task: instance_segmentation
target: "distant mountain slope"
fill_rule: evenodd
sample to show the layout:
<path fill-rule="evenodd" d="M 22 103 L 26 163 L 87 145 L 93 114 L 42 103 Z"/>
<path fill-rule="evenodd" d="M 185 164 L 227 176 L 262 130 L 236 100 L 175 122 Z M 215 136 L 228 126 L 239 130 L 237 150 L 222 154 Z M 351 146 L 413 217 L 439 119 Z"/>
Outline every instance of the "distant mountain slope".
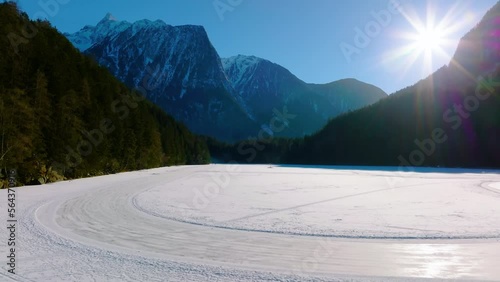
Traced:
<path fill-rule="evenodd" d="M 498 145 L 500 135 L 500 2 L 487 13 L 487 14 L 475 29 L 470 32 L 461 40 L 452 62 L 429 77 L 369 107 L 334 119 L 320 132 L 300 142 L 285 156 L 286 162 L 299 163 L 365 165 L 435 166 L 460 167 L 500 167 L 500 150 Z"/>
<path fill-rule="evenodd" d="M 0 188 L 5 184 L 6 170 L 17 169 L 17 184 L 32 184 L 49 182 L 67 177 L 71 178 L 156 167 L 165 165 L 205 163 L 209 161 L 209 153 L 203 140 L 193 134 L 184 126 L 136 93 L 132 92 L 105 69 L 83 55 L 62 35 L 46 21 L 30 21 L 25 13 L 21 13 L 13 2 L 0 4 Z M 37 31 L 36 36 L 29 39 L 21 38 L 27 25 Z"/>
<path fill-rule="evenodd" d="M 199 26 L 170 26 L 161 21 L 152 22 L 144 20 L 133 23 L 118 21 L 109 14 L 95 26 L 87 26 L 77 33 L 65 35 L 81 50 L 92 56 L 102 65 L 106 67 L 118 78 L 130 86 L 137 87 L 144 79 L 155 81 L 157 87 L 149 94 L 148 98 L 163 109 L 185 124 L 195 132 L 227 141 L 238 141 L 255 135 L 263 128 L 267 127 L 277 111 L 282 112 L 284 107 L 298 117 L 283 132 L 273 132 L 279 136 L 295 137 L 313 133 L 319 129 L 331 118 L 350 110 L 368 105 L 386 96 L 379 88 L 360 88 L 353 82 L 354 89 L 363 89 L 364 93 L 337 88 L 341 93 L 307 84 L 297 78 L 283 67 L 260 58 L 241 56 L 221 60 L 203 28 Z M 321 93 L 322 89 L 329 93 Z"/>
<path fill-rule="evenodd" d="M 93 45 L 100 42 L 108 36 L 113 36 L 127 29 L 131 24 L 125 21 L 118 21 L 109 13 L 95 26 L 86 26 L 79 31 L 73 34 L 63 33 L 79 50 L 83 52 L 90 48 Z"/>
<path fill-rule="evenodd" d="M 326 84 L 310 84 L 309 86 L 314 92 L 327 98 L 333 107 L 333 111 L 338 114 L 334 116 L 350 111 L 356 110 L 375 103 L 384 98 L 387 98 L 387 94 L 384 91 L 377 87 L 354 79 L 345 79 Z"/>
<path fill-rule="evenodd" d="M 355 110 L 374 103 L 383 98 L 387 97 L 387 94 L 377 87 L 351 79 L 342 80 L 323 85 L 309 84 L 304 82 L 283 67 L 270 61 L 252 56 L 239 55 L 234 57 L 221 59 L 228 78 L 236 92 L 242 98 L 250 112 L 259 121 L 269 120 L 269 113 L 276 109 L 280 109 L 286 106 L 289 112 L 297 116 L 288 130 L 283 134 L 278 133 L 277 136 L 290 137 L 303 136 L 318 131 L 330 119 L 348 111 Z"/>
<path fill-rule="evenodd" d="M 225 140 L 234 140 L 246 138 L 248 130 L 256 131 L 258 127 L 249 117 L 245 110 L 237 100 L 230 92 L 230 85 L 226 78 L 220 62 L 220 58 L 210 42 L 204 29 L 199 26 L 170 26 L 161 21 L 152 22 L 147 20 L 138 21 L 132 24 L 118 22 L 108 15 L 96 27 L 86 28 L 107 36 L 95 36 L 96 40 L 85 52 L 93 57 L 102 65 L 108 68 L 115 76 L 128 85 L 134 87 L 140 87 L 144 80 L 151 81 L 155 87 L 147 93 L 149 99 L 179 120 L 185 123 L 189 128 L 197 133 L 218 137 Z M 111 27 L 113 31 L 104 31 Z M 71 39 L 75 36 L 67 35 Z"/>

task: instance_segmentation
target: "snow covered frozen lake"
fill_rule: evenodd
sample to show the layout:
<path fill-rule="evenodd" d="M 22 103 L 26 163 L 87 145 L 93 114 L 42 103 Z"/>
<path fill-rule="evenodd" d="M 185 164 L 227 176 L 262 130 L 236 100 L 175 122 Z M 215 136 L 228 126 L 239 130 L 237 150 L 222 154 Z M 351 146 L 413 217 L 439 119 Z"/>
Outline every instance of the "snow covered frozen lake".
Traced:
<path fill-rule="evenodd" d="M 1 281 L 304 281 L 417 281 L 425 278 L 500 280 L 500 171 L 429 169 L 402 173 L 392 168 L 320 167 L 297 167 L 257 165 L 209 165 L 162 168 L 16 189 L 18 205 L 17 255 L 16 275 L 7 274 L 7 265 L 2 265 Z M 2 190 L 3 199 L 0 203 L 3 218 L 6 222 L 7 192 Z M 3 250 L 7 251 L 8 230 L 0 230 Z"/>
<path fill-rule="evenodd" d="M 404 179 L 390 171 L 350 170 L 330 168 L 314 168 L 254 166 L 234 166 L 230 169 L 211 166 L 207 170 L 173 182 L 148 189 L 134 198 L 136 205 L 146 212 L 179 221 L 233 229 L 274 232 L 287 234 L 313 235 L 355 238 L 494 238 L 500 237 L 500 181 L 498 174 L 486 174 L 481 171 L 443 170 L 448 173 L 404 173 Z"/>

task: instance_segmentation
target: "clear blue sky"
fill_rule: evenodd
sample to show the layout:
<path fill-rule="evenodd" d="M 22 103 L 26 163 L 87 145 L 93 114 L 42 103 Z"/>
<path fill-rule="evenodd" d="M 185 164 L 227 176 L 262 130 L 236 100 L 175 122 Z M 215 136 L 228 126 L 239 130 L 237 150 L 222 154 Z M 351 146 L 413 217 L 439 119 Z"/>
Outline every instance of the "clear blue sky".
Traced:
<path fill-rule="evenodd" d="M 88 24 L 94 25 L 110 11 L 117 19 L 133 22 L 141 19 L 162 20 L 171 25 L 193 24 L 204 26 L 212 42 L 222 58 L 239 54 L 258 56 L 282 65 L 306 82 L 323 83 L 350 77 L 374 84 L 391 93 L 412 84 L 428 75 L 434 70 L 449 62 L 449 56 L 453 55 L 459 39 L 479 22 L 484 13 L 495 4 L 498 0 L 397 0 L 402 4 L 403 12 L 392 13 L 390 18 L 382 18 L 378 27 L 373 25 L 375 18 L 372 13 L 388 9 L 389 0 L 233 0 L 96 0 L 19 0 L 19 6 L 33 18 L 43 9 L 40 3 L 48 2 L 65 3 L 59 5 L 59 10 L 47 15 L 47 19 L 62 32 L 74 32 Z M 429 30 L 436 30 L 435 26 L 442 22 L 438 38 L 439 43 L 415 45 L 417 40 L 408 35 L 416 33 L 414 26 L 424 25 L 433 18 L 435 19 Z M 356 29 L 372 31 L 368 43 L 361 40 L 355 45 Z M 357 50 L 350 56 L 345 56 L 346 48 L 348 44 Z M 416 51 L 430 50 L 426 56 Z M 218 3 L 219 13 L 215 7 L 214 3 Z"/>

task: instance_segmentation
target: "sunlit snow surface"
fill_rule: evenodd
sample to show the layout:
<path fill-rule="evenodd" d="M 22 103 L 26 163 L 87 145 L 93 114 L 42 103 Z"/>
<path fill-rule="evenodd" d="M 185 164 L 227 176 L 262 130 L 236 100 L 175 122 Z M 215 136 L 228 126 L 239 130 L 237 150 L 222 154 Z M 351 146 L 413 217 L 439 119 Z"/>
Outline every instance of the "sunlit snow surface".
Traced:
<path fill-rule="evenodd" d="M 500 193 L 500 182 L 495 182 L 497 183 L 491 183 L 488 185 L 490 188 L 498 190 Z"/>
<path fill-rule="evenodd" d="M 6 262 L 0 268 L 0 281 L 414 281 L 425 278 L 479 280 L 500 280 L 500 241 L 499 237 L 500 175 L 495 171 L 426 169 L 416 173 L 402 173 L 390 168 L 352 168 L 210 165 L 163 168 L 16 189 L 16 275 L 8 275 Z M 1 190 L 0 210 L 5 223 L 7 214 L 7 190 Z M 8 228 L 0 228 L 2 254 L 7 255 Z"/>
<path fill-rule="evenodd" d="M 342 237 L 385 238 L 500 238 L 500 181 L 500 175 L 492 171 L 486 173 L 481 170 L 438 170 L 420 169 L 426 173 L 400 173 L 397 169 L 377 168 L 373 170 L 359 170 L 331 168 L 262 166 L 233 166 L 234 171 L 228 172 L 217 166 L 211 166 L 189 178 L 154 187 L 137 196 L 134 201 L 138 207 L 150 213 L 185 222 L 236 229 L 306 235 Z"/>

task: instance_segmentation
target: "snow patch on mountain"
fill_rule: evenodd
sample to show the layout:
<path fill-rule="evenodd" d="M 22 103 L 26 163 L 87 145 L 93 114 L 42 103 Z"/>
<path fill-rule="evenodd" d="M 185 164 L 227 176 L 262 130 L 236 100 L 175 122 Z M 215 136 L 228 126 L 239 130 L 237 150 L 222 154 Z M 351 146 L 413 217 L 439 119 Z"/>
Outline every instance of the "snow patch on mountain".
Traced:
<path fill-rule="evenodd" d="M 130 87 L 146 89 L 148 99 L 152 101 L 179 120 L 185 123 L 194 132 L 232 141 L 243 139 L 259 130 L 259 124 L 268 124 L 277 110 L 282 110 L 285 106 L 306 121 L 292 128 L 287 128 L 285 135 L 294 137 L 312 133 L 318 129 L 329 119 L 350 109 L 366 106 L 374 100 L 346 96 L 339 93 L 324 94 L 325 91 L 338 92 L 330 89 L 314 89 L 282 66 L 257 57 L 240 55 L 224 59 L 220 58 L 203 27 L 194 25 L 171 26 L 162 21 L 141 20 L 133 23 L 118 20 L 109 13 L 95 26 L 86 26 L 75 34 L 64 34 L 77 48 L 96 59 L 99 64 L 109 69 L 111 73 Z M 344 106 L 340 100 L 350 101 Z M 353 99 L 361 102 L 350 103 Z"/>
<path fill-rule="evenodd" d="M 131 25 L 129 22 L 117 20 L 112 14 L 108 13 L 96 26 L 87 25 L 79 31 L 75 33 L 71 34 L 67 33 L 63 34 L 73 43 L 73 45 L 77 48 L 82 52 L 84 52 L 95 44 L 102 41 L 106 37 L 115 35 L 127 29 Z"/>
<path fill-rule="evenodd" d="M 228 58 L 221 59 L 223 67 L 227 73 L 231 74 L 232 79 L 231 80 L 233 84 L 243 84 L 247 81 L 251 79 L 255 70 L 259 63 L 263 61 L 263 59 L 252 56 L 247 56 L 239 55 Z"/>
<path fill-rule="evenodd" d="M 146 89 L 148 99 L 152 101 L 196 132 L 201 134 L 210 135 L 212 130 L 218 132 L 217 137 L 239 139 L 246 138 L 247 133 L 241 133 L 243 129 L 227 130 L 228 119 L 235 124 L 245 124 L 249 127 L 257 128 L 252 115 L 240 94 L 235 91 L 225 73 L 219 56 L 209 39 L 205 29 L 201 26 L 192 25 L 172 26 L 162 21 L 141 20 L 133 23 L 119 21 L 109 14 L 95 26 L 88 26 L 74 34 L 66 34 L 67 38 L 82 51 L 96 59 L 99 64 L 109 69 L 111 73 L 130 87 Z"/>

